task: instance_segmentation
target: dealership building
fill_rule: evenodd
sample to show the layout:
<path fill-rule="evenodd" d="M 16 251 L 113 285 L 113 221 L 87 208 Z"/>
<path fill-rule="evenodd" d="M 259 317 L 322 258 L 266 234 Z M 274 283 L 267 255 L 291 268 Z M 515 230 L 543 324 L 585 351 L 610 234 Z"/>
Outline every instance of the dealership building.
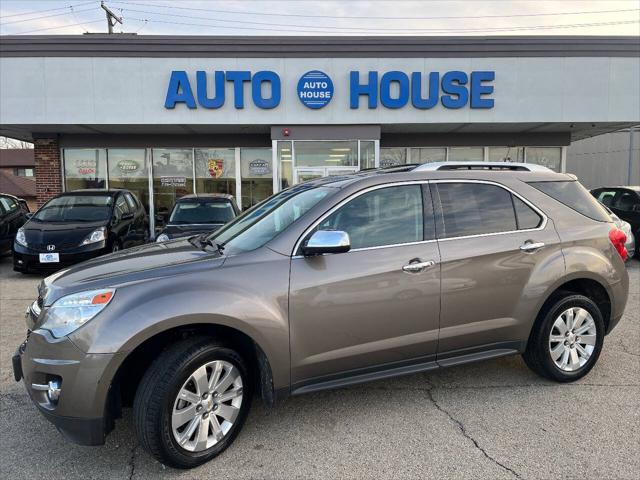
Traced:
<path fill-rule="evenodd" d="M 0 135 L 34 142 L 37 198 L 40 204 L 62 191 L 84 188 L 127 188 L 138 194 L 151 216 L 166 215 L 177 198 L 188 193 L 232 193 L 243 210 L 282 189 L 309 179 L 395 165 L 443 161 L 518 161 L 541 164 L 558 171 L 566 170 L 566 147 L 573 141 L 640 124 L 640 43 L 637 37 L 406 37 L 320 37 L 140 36 L 119 34 L 70 36 L 7 36 L 0 38 Z"/>

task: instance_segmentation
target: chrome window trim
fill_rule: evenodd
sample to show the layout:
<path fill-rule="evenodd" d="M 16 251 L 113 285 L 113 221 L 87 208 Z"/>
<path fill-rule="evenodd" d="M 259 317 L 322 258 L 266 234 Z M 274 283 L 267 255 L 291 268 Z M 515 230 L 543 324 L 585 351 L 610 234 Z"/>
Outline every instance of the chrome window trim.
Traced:
<path fill-rule="evenodd" d="M 329 211 L 325 212 L 322 216 L 311 224 L 303 233 L 296 242 L 291 254 L 292 258 L 304 258 L 304 255 L 296 255 L 304 238 L 325 219 L 342 206 L 352 200 L 368 192 L 383 188 L 407 185 L 417 185 L 428 184 L 430 180 L 413 180 L 409 181 L 405 181 L 393 182 L 372 186 L 359 191 L 341 201 L 332 207 Z M 398 244 L 374 246 L 375 247 L 366 247 L 350 250 L 350 252 L 375 249 L 386 248 L 415 244 L 433 242 L 437 241 L 437 239 L 430 240 L 424 240 L 416 242 L 411 242 Z"/>
<path fill-rule="evenodd" d="M 511 234 L 515 233 L 541 231 L 545 229 L 548 221 L 547 215 L 521 195 L 510 188 L 500 183 L 486 180 L 456 179 L 448 179 L 444 180 L 432 180 L 429 182 L 433 184 L 442 183 L 473 183 L 493 185 L 502 188 L 518 198 L 535 211 L 542 218 L 542 222 L 538 227 L 531 229 L 525 229 L 494 232 L 452 237 L 438 238 L 438 241 L 447 241 L 461 239 L 476 238 L 497 235 Z"/>

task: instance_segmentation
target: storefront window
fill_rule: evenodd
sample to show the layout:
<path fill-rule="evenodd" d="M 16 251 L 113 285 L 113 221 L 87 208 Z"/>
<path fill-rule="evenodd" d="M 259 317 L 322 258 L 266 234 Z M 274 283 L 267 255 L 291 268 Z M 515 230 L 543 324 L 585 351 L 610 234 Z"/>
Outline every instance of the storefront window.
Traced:
<path fill-rule="evenodd" d="M 106 160 L 106 149 L 64 149 L 64 156 L 65 186 L 66 191 L 91 188 L 106 188 L 107 169 Z"/>
<path fill-rule="evenodd" d="M 280 187 L 282 190 L 287 188 L 293 184 L 292 151 L 292 142 L 288 141 L 279 141 L 277 150 L 279 165 Z"/>
<path fill-rule="evenodd" d="M 360 170 L 375 168 L 375 141 L 360 141 Z"/>
<path fill-rule="evenodd" d="M 449 150 L 449 161 L 484 161 L 484 147 L 451 147 Z"/>
<path fill-rule="evenodd" d="M 358 166 L 357 150 L 357 141 L 295 141 L 295 157 L 296 167 L 327 167 Z"/>
<path fill-rule="evenodd" d="M 561 160 L 561 147 L 526 147 L 526 163 L 533 163 L 547 167 L 557 172 L 560 172 Z"/>
<path fill-rule="evenodd" d="M 271 148 L 242 148 L 240 151 L 241 163 L 241 177 L 242 181 L 241 186 L 242 203 L 241 207 L 243 210 L 249 208 L 259 202 L 273 194 L 273 183 L 272 152 Z"/>
<path fill-rule="evenodd" d="M 380 168 L 385 168 L 400 165 L 406 164 L 406 148 L 380 148 Z"/>
<path fill-rule="evenodd" d="M 524 147 L 488 147 L 488 160 L 492 162 L 524 162 Z"/>
<path fill-rule="evenodd" d="M 410 151 L 411 158 L 410 163 L 419 164 L 437 162 L 444 162 L 446 159 L 446 148 L 411 148 Z"/>
<path fill-rule="evenodd" d="M 192 149 L 152 149 L 153 163 L 154 208 L 156 217 L 160 216 L 165 223 L 174 204 L 175 200 L 185 195 L 193 193 L 193 153 Z"/>
<path fill-rule="evenodd" d="M 195 149 L 196 193 L 221 193 L 236 196 L 236 182 L 235 151 L 234 147 L 225 149 Z"/>
<path fill-rule="evenodd" d="M 149 211 L 149 193 L 148 168 L 144 149 L 108 149 L 107 153 L 109 170 L 109 187 L 114 188 L 127 189 L 134 193 L 143 205 L 148 213 Z"/>

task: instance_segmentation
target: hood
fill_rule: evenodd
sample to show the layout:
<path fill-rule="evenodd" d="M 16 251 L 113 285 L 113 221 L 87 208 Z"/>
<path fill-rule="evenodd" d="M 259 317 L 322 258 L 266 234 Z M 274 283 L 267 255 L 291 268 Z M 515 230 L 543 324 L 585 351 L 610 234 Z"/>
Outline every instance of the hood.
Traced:
<path fill-rule="evenodd" d="M 219 224 L 169 224 L 160 232 L 167 235 L 171 238 L 177 238 L 206 233 L 214 232 L 225 224 L 221 223 Z"/>
<path fill-rule="evenodd" d="M 81 291 L 119 286 L 155 278 L 180 275 L 196 270 L 209 269 L 221 266 L 225 258 L 216 251 L 204 250 L 184 239 L 157 244 L 149 244 L 102 256 L 60 271 L 44 279 L 39 286 L 39 295 L 46 307 L 63 296 Z"/>
<path fill-rule="evenodd" d="M 106 222 L 44 222 L 29 220 L 23 227 L 27 244 L 30 248 L 39 249 L 44 249 L 48 245 L 56 245 L 56 251 L 78 247 L 86 237 L 98 228 L 106 226 Z"/>

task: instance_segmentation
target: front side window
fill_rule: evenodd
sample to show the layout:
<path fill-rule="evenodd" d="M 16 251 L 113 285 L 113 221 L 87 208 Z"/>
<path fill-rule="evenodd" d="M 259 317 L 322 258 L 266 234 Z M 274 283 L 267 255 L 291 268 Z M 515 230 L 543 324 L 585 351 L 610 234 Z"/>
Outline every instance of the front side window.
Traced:
<path fill-rule="evenodd" d="M 608 207 L 611 207 L 613 203 L 614 198 L 617 192 L 618 191 L 612 190 L 601 190 L 603 191 L 599 191 L 597 195 L 597 199 L 603 204 Z"/>
<path fill-rule="evenodd" d="M 53 199 L 46 203 L 32 218 L 33 220 L 43 222 L 101 222 L 109 219 L 111 212 L 111 206 L 113 200 L 111 196 L 89 195 L 65 195 Z"/>
<path fill-rule="evenodd" d="M 324 198 L 335 193 L 337 189 L 329 187 L 316 187 L 303 184 L 299 184 L 270 197 L 242 214 L 208 237 L 209 240 L 224 248 L 225 254 L 253 250 L 262 246 L 277 236 Z"/>
<path fill-rule="evenodd" d="M 500 187 L 494 185 L 475 183 L 437 183 L 437 192 L 441 203 L 442 217 L 440 237 L 445 238 L 494 233 L 513 231 L 518 229 L 510 192 Z"/>
<path fill-rule="evenodd" d="M 124 195 L 120 195 L 117 200 L 115 206 L 115 214 L 118 219 L 123 218 L 121 217 L 125 214 L 130 213 L 129 206 L 128 206 L 126 201 Z"/>
<path fill-rule="evenodd" d="M 404 185 L 377 189 L 360 195 L 337 210 L 324 220 L 319 226 L 319 230 L 337 230 L 347 232 L 350 237 L 352 249 L 394 245 L 422 241 L 424 237 L 424 221 L 422 191 L 420 185 Z"/>

